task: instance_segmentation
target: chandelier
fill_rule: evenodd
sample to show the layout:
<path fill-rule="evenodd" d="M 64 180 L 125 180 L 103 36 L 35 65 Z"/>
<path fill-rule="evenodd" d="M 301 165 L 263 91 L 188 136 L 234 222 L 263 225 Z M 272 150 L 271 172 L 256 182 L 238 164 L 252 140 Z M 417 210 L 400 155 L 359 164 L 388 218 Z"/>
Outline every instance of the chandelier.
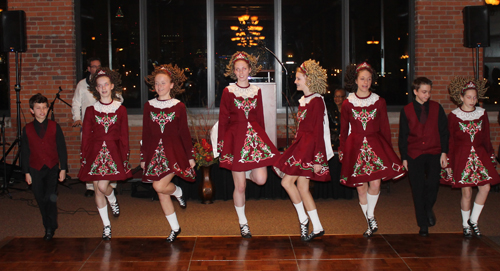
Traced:
<path fill-rule="evenodd" d="M 257 40 L 264 40 L 266 36 L 261 36 L 261 32 L 263 29 L 263 27 L 258 25 L 259 21 L 258 16 L 252 16 L 248 15 L 248 8 L 246 14 L 238 17 L 239 26 L 230 26 L 231 30 L 235 31 L 235 37 L 231 38 L 231 40 L 237 42 L 237 46 L 248 47 L 257 46 Z"/>

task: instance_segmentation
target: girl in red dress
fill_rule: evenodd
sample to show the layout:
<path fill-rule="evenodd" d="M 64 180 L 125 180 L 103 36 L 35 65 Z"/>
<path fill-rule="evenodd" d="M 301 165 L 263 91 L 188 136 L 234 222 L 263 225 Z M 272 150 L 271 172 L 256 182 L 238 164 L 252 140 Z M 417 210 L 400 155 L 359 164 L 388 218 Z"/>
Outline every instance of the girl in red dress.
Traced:
<path fill-rule="evenodd" d="M 294 142 L 274 165 L 274 170 L 282 179 L 282 183 L 297 211 L 302 241 L 308 241 L 321 236 L 325 233 L 318 216 L 315 203 L 309 189 L 309 179 L 323 182 L 330 181 L 330 175 L 328 161 L 334 155 L 330 142 L 330 135 L 329 124 L 324 100 L 321 94 L 326 93 L 327 79 L 326 70 L 313 60 L 307 60 L 297 69 L 295 82 L 298 91 L 303 91 L 304 95 L 300 100 L 296 119 L 298 127 Z M 309 234 L 309 217 L 312 222 L 314 230 Z M 304 208 L 308 210 L 307 215 Z"/>
<path fill-rule="evenodd" d="M 447 179 L 442 179 L 442 183 L 450 185 L 455 188 L 461 188 L 462 192 L 461 205 L 461 210 L 463 222 L 463 233 L 465 237 L 472 237 L 472 232 L 478 237 L 482 237 L 478 225 L 478 220 L 488 195 L 491 186 L 500 183 L 500 178 L 496 170 L 496 161 L 493 147 L 491 143 L 490 136 L 488 116 L 484 109 L 476 106 L 478 98 L 483 99 L 486 91 L 484 87 L 486 81 L 466 81 L 462 78 L 456 78 L 449 87 L 450 91 L 450 96 L 461 106 L 451 112 L 448 116 L 448 126 L 450 134 L 449 141 L 449 166 L 446 170 L 448 174 Z M 474 201 L 474 206 L 471 211 L 472 187 L 478 187 L 478 192 Z"/>
<path fill-rule="evenodd" d="M 143 170 L 143 182 L 153 182 L 153 187 L 158 194 L 162 209 L 171 227 L 171 232 L 167 239 L 168 242 L 173 242 L 181 231 L 171 198 L 173 195 L 180 204 L 181 208 L 186 208 L 186 203 L 182 197 L 182 189 L 171 182 L 175 174 L 188 182 L 195 182 L 195 173 L 193 169 L 195 165 L 191 136 L 188 127 L 186 110 L 185 105 L 174 97 L 184 91 L 181 87 L 186 78 L 182 70 L 169 64 L 156 67 L 152 74 L 147 77 L 147 83 L 153 86 L 153 91 L 157 92 L 157 97 L 149 101 L 144 105 L 143 118 L 143 128 L 141 152 L 141 166 Z"/>
<path fill-rule="evenodd" d="M 376 72 L 364 61 L 353 70 L 352 75 L 346 74 L 346 78 L 352 78 L 352 82 L 345 83 L 355 86 L 356 91 L 350 94 L 343 103 L 341 115 L 341 128 L 339 152 L 339 158 L 342 163 L 340 182 L 344 185 L 357 188 L 359 202 L 368 224 L 368 228 L 363 235 L 370 238 L 378 229 L 377 221 L 374 216 L 374 211 L 379 197 L 381 181 L 403 176 L 405 171 L 399 158 L 393 150 L 391 140 L 391 134 L 385 100 L 378 95 L 370 91 L 375 78 Z"/>
<path fill-rule="evenodd" d="M 231 58 L 227 66 L 225 75 L 237 81 L 235 85 L 227 86 L 222 93 L 219 116 L 217 149 L 220 154 L 220 167 L 231 170 L 235 186 L 233 197 L 236 211 L 238 215 L 241 235 L 245 238 L 251 238 L 251 234 L 245 214 L 245 198 L 246 180 L 245 171 L 251 171 L 249 179 L 259 185 L 265 184 L 267 177 L 267 166 L 273 165 L 279 157 L 278 151 L 266 134 L 264 121 L 261 91 L 259 87 L 249 84 L 248 77 L 253 76 L 262 68 L 257 65 L 257 58 L 245 52 L 236 52 Z"/>
<path fill-rule="evenodd" d="M 122 181 L 132 177 L 130 169 L 129 157 L 128 119 L 126 110 L 117 95 L 121 93 L 121 82 L 119 74 L 107 68 L 103 68 L 97 71 L 91 82 L 89 87 L 97 101 L 94 105 L 87 108 L 82 126 L 81 167 L 78 176 L 81 181 L 88 182 L 92 181 L 95 189 L 95 199 L 104 227 L 102 236 L 103 240 L 111 240 L 111 227 L 108 212 L 107 202 L 108 200 L 113 214 L 117 218 L 121 212 L 113 189 L 110 185 L 110 181 Z"/>

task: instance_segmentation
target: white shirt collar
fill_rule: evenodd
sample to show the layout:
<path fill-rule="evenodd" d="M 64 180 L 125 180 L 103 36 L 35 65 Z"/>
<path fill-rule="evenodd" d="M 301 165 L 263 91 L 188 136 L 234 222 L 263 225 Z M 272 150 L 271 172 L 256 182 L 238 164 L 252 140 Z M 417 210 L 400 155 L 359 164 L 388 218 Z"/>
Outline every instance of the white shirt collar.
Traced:
<path fill-rule="evenodd" d="M 93 105 L 95 110 L 101 113 L 115 113 L 121 105 L 121 102 L 114 100 L 109 104 L 104 104 L 99 101 L 98 101 Z"/>
<path fill-rule="evenodd" d="M 180 100 L 174 98 L 166 100 L 159 100 L 156 98 L 155 98 L 148 101 L 151 106 L 155 108 L 161 109 L 170 108 L 174 106 L 180 102 Z"/>
<path fill-rule="evenodd" d="M 230 93 L 232 93 L 237 97 L 248 98 L 252 98 L 258 94 L 259 87 L 258 87 L 254 85 L 250 85 L 250 86 L 246 88 L 242 88 L 235 84 L 227 87 Z"/>
<path fill-rule="evenodd" d="M 460 108 L 458 108 L 454 109 L 451 113 L 455 114 L 457 117 L 463 121 L 470 121 L 478 119 L 482 116 L 484 115 L 485 111 L 486 110 L 480 107 L 476 107 L 474 111 L 468 112 L 464 111 Z"/>
<path fill-rule="evenodd" d="M 380 98 L 380 96 L 374 93 L 372 93 L 366 98 L 360 98 L 354 93 L 350 93 L 348 97 L 347 98 L 351 104 L 352 104 L 356 107 L 368 107 L 376 103 Z"/>
<path fill-rule="evenodd" d="M 321 95 L 317 93 L 314 93 L 306 97 L 305 95 L 300 98 L 298 102 L 299 102 L 300 106 L 304 106 L 308 104 L 312 99 L 318 97 L 322 97 Z"/>

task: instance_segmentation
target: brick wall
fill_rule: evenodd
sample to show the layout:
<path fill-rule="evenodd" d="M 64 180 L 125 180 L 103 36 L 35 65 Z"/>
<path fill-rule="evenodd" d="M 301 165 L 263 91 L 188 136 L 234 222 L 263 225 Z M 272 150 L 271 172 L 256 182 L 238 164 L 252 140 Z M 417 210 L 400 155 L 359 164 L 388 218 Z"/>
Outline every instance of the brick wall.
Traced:
<path fill-rule="evenodd" d="M 75 45 L 74 2 L 69 0 L 8 0 L 8 10 L 25 10 L 27 19 L 27 33 L 28 51 L 22 54 L 21 84 L 22 88 L 21 92 L 22 126 L 33 119 L 28 110 L 28 100 L 33 94 L 40 92 L 47 96 L 51 102 L 60 87 L 64 90 L 60 97 L 70 103 L 76 83 L 76 60 Z M 446 88 L 451 78 L 458 75 L 473 76 L 472 69 L 472 50 L 462 46 L 463 34 L 462 10 L 465 5 L 482 5 L 484 1 L 446 1 L 442 0 L 424 1 L 415 0 L 416 19 L 416 53 L 415 76 L 429 76 L 434 82 L 433 99 L 441 103 L 448 114 L 455 107 L 449 99 Z M 56 119 L 61 126 L 65 135 L 68 148 L 71 175 L 75 176 L 79 168 L 79 151 L 80 145 L 79 128 L 71 128 L 72 118 L 70 108 L 60 101 L 56 101 L 55 105 Z M 14 53 L 10 53 L 11 107 L 12 125 L 7 130 L 7 142 L 13 142 L 16 132 L 16 96 L 14 90 L 15 78 Z M 134 166 L 139 164 L 139 142 L 143 127 L 131 125 L 130 129 L 131 155 L 131 161 Z M 490 118 L 493 143 L 496 147 L 500 142 L 500 128 L 494 117 Z M 394 146 L 397 150 L 397 140 L 398 130 L 397 121 L 391 120 L 391 128 Z M 283 135 L 283 127 L 279 127 Z M 10 155 L 8 161 L 12 160 Z"/>
<path fill-rule="evenodd" d="M 465 6 L 479 5 L 483 5 L 484 1 L 479 0 L 471 1 L 444 1 L 440 0 L 426 1 L 417 1 L 415 9 L 416 12 L 415 17 L 416 32 L 415 43 L 415 77 L 422 76 L 429 77 L 433 82 L 433 88 L 432 99 L 441 103 L 447 113 L 457 107 L 449 99 L 447 87 L 451 79 L 456 76 L 474 76 L 472 58 L 472 49 L 463 47 L 463 20 L 462 11 Z M 480 55 L 482 55 L 482 49 L 480 49 Z M 480 69 L 483 67 L 480 62 Z"/>
<path fill-rule="evenodd" d="M 60 86 L 63 90 L 60 97 L 71 104 L 76 79 L 75 72 L 75 37 L 74 10 L 73 1 L 65 0 L 40 1 L 22 0 L 8 0 L 8 10 L 24 10 L 26 14 L 27 42 L 27 52 L 20 54 L 21 63 L 20 78 L 21 90 L 20 94 L 21 106 L 21 116 L 22 126 L 33 120 L 29 110 L 28 100 L 34 94 L 39 92 L 43 94 L 52 102 Z M 79 159 L 79 130 L 71 128 L 72 117 L 70 107 L 59 101 L 55 101 L 55 117 L 61 126 L 66 137 L 70 162 L 75 169 Z M 9 53 L 10 77 L 11 128 L 7 129 L 8 143 L 14 140 L 17 128 L 16 101 L 16 94 L 13 88 L 16 82 L 15 53 Z"/>
<path fill-rule="evenodd" d="M 442 104 L 447 114 L 457 107 L 449 98 L 447 87 L 451 79 L 456 76 L 466 76 L 473 77 L 473 49 L 463 47 L 463 18 L 462 11 L 465 6 L 484 5 L 484 0 L 464 1 L 446 1 L 442 0 L 422 1 L 417 0 L 415 10 L 416 11 L 415 18 L 416 31 L 415 44 L 415 77 L 422 76 L 429 77 L 433 82 L 433 88 L 432 99 Z M 494 148 L 498 148 L 500 141 L 500 127 L 495 113 L 490 113 L 490 126 L 492 142 Z M 480 70 L 479 74 L 482 75 L 482 56 L 479 61 Z M 480 56 L 484 54 L 480 48 Z M 393 137 L 397 141 L 397 138 Z"/>

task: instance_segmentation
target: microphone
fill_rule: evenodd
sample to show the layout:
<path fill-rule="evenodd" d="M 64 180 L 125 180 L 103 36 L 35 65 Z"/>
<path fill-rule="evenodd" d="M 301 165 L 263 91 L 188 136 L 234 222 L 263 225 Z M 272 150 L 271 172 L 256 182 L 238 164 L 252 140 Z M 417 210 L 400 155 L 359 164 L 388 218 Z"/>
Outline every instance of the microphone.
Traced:
<path fill-rule="evenodd" d="M 265 42 L 263 40 L 259 40 L 257 43 L 257 46 L 267 51 L 271 54 L 273 55 L 273 56 L 278 62 L 282 67 L 285 72 L 285 75 L 288 75 L 288 71 L 283 63 L 275 54 L 275 53 L 268 48 L 266 46 Z"/>

